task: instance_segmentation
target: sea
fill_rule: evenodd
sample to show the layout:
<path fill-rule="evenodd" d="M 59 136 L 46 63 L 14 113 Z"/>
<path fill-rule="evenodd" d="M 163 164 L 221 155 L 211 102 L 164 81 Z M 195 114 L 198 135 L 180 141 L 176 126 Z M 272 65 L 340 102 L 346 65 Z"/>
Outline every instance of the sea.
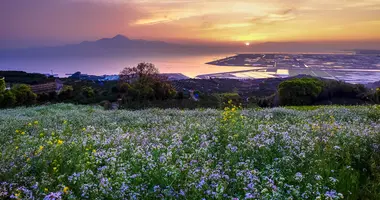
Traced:
<path fill-rule="evenodd" d="M 211 54 L 207 55 L 177 55 L 173 56 L 167 55 L 151 55 L 147 57 L 142 56 L 134 57 L 84 57 L 86 58 L 76 57 L 50 58 L 30 58 L 8 59 L 4 59 L 0 60 L 0 70 L 17 70 L 21 71 L 41 73 L 45 74 L 50 73 L 59 75 L 60 77 L 64 77 L 75 72 L 80 71 L 81 73 L 95 75 L 109 75 L 118 74 L 124 67 L 133 67 L 142 62 L 147 62 L 152 63 L 159 69 L 160 73 L 181 73 L 191 78 L 195 77 L 202 74 L 207 74 L 243 70 L 249 69 L 249 67 L 226 66 L 217 66 L 205 64 L 205 63 L 230 56 L 235 54 Z"/>
<path fill-rule="evenodd" d="M 69 57 L 47 58 L 24 58 L 0 59 L 0 70 L 13 70 L 46 74 L 52 74 L 61 77 L 66 77 L 78 71 L 83 74 L 96 75 L 113 75 L 118 74 L 124 67 L 133 67 L 142 62 L 147 62 L 152 63 L 159 69 L 160 73 L 180 73 L 191 78 L 202 77 L 207 78 L 209 74 L 216 74 L 220 73 L 220 78 L 238 78 L 236 79 L 281 77 L 294 76 L 300 74 L 305 74 L 304 70 L 297 71 L 279 70 L 277 72 L 262 70 L 256 70 L 261 68 L 257 68 L 250 66 L 218 66 L 206 64 L 208 62 L 224 58 L 235 55 L 237 53 L 231 52 L 232 53 L 196 55 L 170 55 L 164 54 L 144 56 L 122 56 L 100 57 Z M 320 72 L 308 71 L 306 74 L 318 76 L 325 78 L 332 78 L 337 80 L 341 80 L 352 83 L 361 83 L 365 84 L 380 80 L 380 69 L 372 71 L 355 70 L 347 71 L 338 71 Z"/>

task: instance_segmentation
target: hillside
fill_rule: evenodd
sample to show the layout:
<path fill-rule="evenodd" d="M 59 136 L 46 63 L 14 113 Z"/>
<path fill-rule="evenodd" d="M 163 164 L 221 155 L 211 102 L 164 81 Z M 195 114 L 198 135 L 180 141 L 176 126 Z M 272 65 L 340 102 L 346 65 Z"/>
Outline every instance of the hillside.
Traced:
<path fill-rule="evenodd" d="M 2 110 L 0 117 L 0 140 L 1 144 L 0 165 L 0 198 L 41 199 L 218 199 L 379 199 L 379 182 L 380 108 L 375 106 L 369 107 L 304 107 L 251 110 L 242 110 L 231 105 L 223 111 L 209 109 L 188 111 L 172 109 L 168 110 L 155 109 L 136 111 L 105 111 L 97 107 L 57 104 L 48 106 Z"/>

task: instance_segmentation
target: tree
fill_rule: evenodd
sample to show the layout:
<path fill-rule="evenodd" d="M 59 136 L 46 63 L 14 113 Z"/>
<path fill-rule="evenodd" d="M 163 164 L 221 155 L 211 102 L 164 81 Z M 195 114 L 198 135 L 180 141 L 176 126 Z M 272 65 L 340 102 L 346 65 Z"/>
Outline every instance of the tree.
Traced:
<path fill-rule="evenodd" d="M 311 105 L 316 99 L 322 91 L 323 86 L 323 82 L 317 79 L 313 78 L 297 78 L 289 80 L 280 83 L 278 89 L 279 99 L 281 105 L 292 105 L 296 106 L 303 105 Z"/>
<path fill-rule="evenodd" d="M 0 107 L 2 108 L 13 107 L 16 103 L 16 98 L 14 94 L 9 90 L 5 90 L 4 92 L 0 93 Z"/>
<path fill-rule="evenodd" d="M 121 83 L 117 89 L 118 92 L 126 94 L 132 89 L 131 85 L 127 83 Z"/>
<path fill-rule="evenodd" d="M 176 95 L 176 91 L 172 85 L 168 81 L 164 79 L 160 79 L 155 81 L 153 87 L 155 95 L 155 99 L 163 100 L 170 99 L 174 98 Z"/>
<path fill-rule="evenodd" d="M 375 95 L 375 102 L 379 104 L 380 104 L 380 87 L 376 89 L 375 93 L 374 97 Z"/>
<path fill-rule="evenodd" d="M 82 93 L 86 98 L 90 98 L 95 96 L 95 92 L 92 87 L 88 86 L 86 86 L 82 88 Z"/>
<path fill-rule="evenodd" d="M 136 67 L 123 69 L 120 73 L 120 78 L 121 82 L 118 88 L 119 92 L 124 93 L 124 95 L 130 96 L 130 99 L 141 101 L 148 100 L 163 100 L 167 99 L 174 98 L 176 94 L 175 90 L 171 83 L 167 79 L 167 77 L 161 76 L 159 75 L 159 71 L 153 64 L 149 63 L 139 63 Z"/>
<path fill-rule="evenodd" d="M 11 90 L 11 92 L 15 95 L 16 99 L 16 104 L 20 106 L 23 105 L 32 105 L 36 103 L 37 95 L 34 93 L 32 91 L 29 85 L 21 84 L 19 85 L 15 85 Z"/>
<path fill-rule="evenodd" d="M 59 99 L 62 100 L 68 100 L 73 98 L 74 96 L 74 90 L 72 86 L 65 85 L 62 89 L 58 95 Z"/>
<path fill-rule="evenodd" d="M 222 108 L 226 107 L 227 106 L 229 101 L 231 101 L 234 105 L 238 106 L 242 103 L 242 99 L 238 93 L 223 93 L 219 95 L 219 107 Z"/>
<path fill-rule="evenodd" d="M 128 68 L 128 67 L 123 69 L 120 73 L 119 76 L 121 81 L 130 83 L 136 81 L 136 80 L 140 80 L 153 79 L 157 77 L 159 73 L 158 69 L 151 63 L 139 63 L 136 67 Z"/>
<path fill-rule="evenodd" d="M 6 88 L 5 79 L 4 78 L 0 78 L 0 93 L 4 92 Z"/>

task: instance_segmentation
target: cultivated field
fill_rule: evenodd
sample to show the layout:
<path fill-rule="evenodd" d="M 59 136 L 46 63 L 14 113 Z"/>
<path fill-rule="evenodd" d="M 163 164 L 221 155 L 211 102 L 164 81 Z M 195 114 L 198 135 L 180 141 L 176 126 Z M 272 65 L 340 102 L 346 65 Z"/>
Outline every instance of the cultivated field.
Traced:
<path fill-rule="evenodd" d="M 27 199 L 236 199 L 380 199 L 380 107 L 346 107 L 280 108 L 260 110 L 242 110 L 231 105 L 223 111 L 211 110 L 184 111 L 180 110 L 106 111 L 96 107 L 59 104 L 41 107 L 0 110 L 0 199 L 8 198 Z"/>

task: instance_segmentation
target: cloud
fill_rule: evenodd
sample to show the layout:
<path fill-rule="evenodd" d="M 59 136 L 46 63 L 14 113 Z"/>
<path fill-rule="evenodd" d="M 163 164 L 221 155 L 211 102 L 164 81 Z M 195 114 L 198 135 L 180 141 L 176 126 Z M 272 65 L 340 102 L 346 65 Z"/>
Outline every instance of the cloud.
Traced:
<path fill-rule="evenodd" d="M 363 22 L 380 19 L 380 0 L 243 0 L 0 0 L 0 39 L 24 39 L 33 40 L 54 39 L 73 41 L 89 40 L 112 36 L 120 33 L 133 38 L 179 40 L 184 38 L 188 40 L 228 40 L 233 41 L 236 37 L 240 40 L 258 39 L 278 40 L 307 39 L 312 31 L 322 38 L 328 38 L 332 35 L 330 30 L 335 30 L 334 37 L 347 35 L 380 38 L 377 28 Z M 362 23 L 361 27 L 370 33 L 363 33 L 346 28 L 351 23 Z"/>
<path fill-rule="evenodd" d="M 37 37 L 41 38 L 46 37 L 61 37 L 72 38 L 84 36 L 96 37 L 113 34 L 118 31 L 122 31 L 128 28 L 130 22 L 136 20 L 145 14 L 138 10 L 134 5 L 129 3 L 117 4 L 113 4 L 101 2 L 75 1 L 57 0 L 2 0 L 0 8 L 0 26 L 1 28 L 0 37 L 7 38 L 7 37 L 20 38 Z"/>

